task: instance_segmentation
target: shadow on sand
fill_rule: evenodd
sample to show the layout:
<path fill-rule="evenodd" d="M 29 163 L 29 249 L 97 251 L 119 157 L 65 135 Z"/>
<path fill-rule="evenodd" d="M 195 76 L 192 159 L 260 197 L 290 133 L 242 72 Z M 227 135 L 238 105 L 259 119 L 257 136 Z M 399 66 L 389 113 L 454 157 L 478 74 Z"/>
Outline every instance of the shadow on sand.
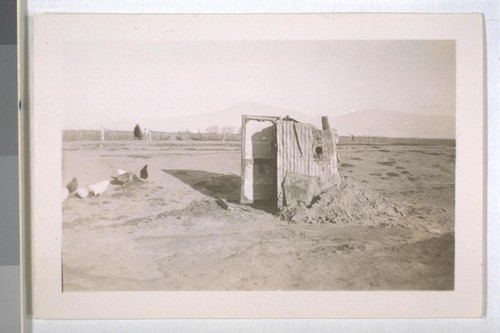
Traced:
<path fill-rule="evenodd" d="M 199 170 L 183 170 L 163 169 L 164 172 L 173 176 L 185 183 L 195 190 L 200 192 L 205 195 L 215 198 L 225 199 L 230 202 L 238 203 L 240 199 L 241 177 L 235 175 L 231 175 L 215 173 Z"/>
<path fill-rule="evenodd" d="M 225 199 L 229 202 L 234 203 L 240 203 L 241 183 L 241 176 L 222 174 L 198 170 L 161 169 L 162 171 L 175 177 L 191 187 L 193 189 L 213 198 L 218 198 Z M 251 205 L 253 208 L 265 211 L 273 214 L 277 212 L 276 206 L 268 203 L 256 203 Z"/>

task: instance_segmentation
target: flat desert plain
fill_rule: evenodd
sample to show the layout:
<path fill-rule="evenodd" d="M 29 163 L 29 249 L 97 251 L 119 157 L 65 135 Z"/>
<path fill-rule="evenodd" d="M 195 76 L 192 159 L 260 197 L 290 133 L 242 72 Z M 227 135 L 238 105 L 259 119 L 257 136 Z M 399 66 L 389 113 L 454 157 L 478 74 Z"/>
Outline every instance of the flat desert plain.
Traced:
<path fill-rule="evenodd" d="M 117 168 L 136 173 L 147 163 L 150 177 L 143 181 L 135 181 L 122 185 L 112 185 L 100 196 L 81 199 L 72 195 L 62 203 L 62 225 L 63 291 L 251 290 L 449 290 L 454 288 L 454 219 L 455 147 L 442 145 L 342 145 L 338 147 L 340 172 L 349 186 L 333 195 L 325 205 L 341 200 L 327 210 L 316 210 L 314 215 L 308 214 L 314 207 L 280 214 L 273 209 L 240 205 L 240 142 L 165 141 L 106 141 L 102 142 L 63 142 L 62 180 L 65 185 L 76 176 L 80 185 L 88 185 L 117 176 Z M 229 206 L 226 210 L 216 202 L 216 198 L 226 199 Z M 319 211 L 331 216 L 321 220 L 303 217 L 318 216 Z M 339 206 L 342 211 L 337 220 L 335 211 L 330 208 Z"/>

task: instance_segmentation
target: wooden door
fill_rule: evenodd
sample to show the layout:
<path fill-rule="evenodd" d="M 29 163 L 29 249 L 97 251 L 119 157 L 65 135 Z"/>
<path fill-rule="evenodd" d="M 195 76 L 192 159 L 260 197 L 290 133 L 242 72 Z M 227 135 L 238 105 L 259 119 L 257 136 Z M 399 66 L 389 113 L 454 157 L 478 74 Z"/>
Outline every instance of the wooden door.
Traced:
<path fill-rule="evenodd" d="M 261 203 L 272 205 L 276 204 L 277 185 L 276 184 L 276 129 L 275 125 L 276 117 L 243 116 L 242 129 L 242 175 L 241 202 L 246 204 Z"/>

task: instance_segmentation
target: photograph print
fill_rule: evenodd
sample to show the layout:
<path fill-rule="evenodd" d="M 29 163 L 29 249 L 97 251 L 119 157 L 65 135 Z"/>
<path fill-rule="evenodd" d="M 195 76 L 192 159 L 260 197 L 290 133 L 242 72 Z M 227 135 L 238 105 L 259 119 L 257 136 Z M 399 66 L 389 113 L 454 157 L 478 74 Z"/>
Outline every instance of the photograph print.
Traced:
<path fill-rule="evenodd" d="M 456 53 L 454 40 L 206 40 L 126 41 L 118 39 L 110 41 L 77 39 L 64 42 L 62 57 L 62 191 L 62 292 L 91 291 L 367 291 L 454 290 L 455 252 L 455 181 Z"/>

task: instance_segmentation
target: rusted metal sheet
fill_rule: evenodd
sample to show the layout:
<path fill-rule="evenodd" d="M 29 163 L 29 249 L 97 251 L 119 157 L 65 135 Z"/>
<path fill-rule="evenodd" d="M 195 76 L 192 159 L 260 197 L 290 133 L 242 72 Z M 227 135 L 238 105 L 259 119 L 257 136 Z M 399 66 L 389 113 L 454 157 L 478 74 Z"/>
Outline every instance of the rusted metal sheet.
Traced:
<path fill-rule="evenodd" d="M 299 201 L 303 202 L 307 205 L 310 205 L 313 201 L 315 197 L 326 189 L 340 184 L 341 179 L 339 173 L 335 174 L 316 176 L 309 176 L 287 171 L 283 184 L 283 196 L 284 206 Z"/>

